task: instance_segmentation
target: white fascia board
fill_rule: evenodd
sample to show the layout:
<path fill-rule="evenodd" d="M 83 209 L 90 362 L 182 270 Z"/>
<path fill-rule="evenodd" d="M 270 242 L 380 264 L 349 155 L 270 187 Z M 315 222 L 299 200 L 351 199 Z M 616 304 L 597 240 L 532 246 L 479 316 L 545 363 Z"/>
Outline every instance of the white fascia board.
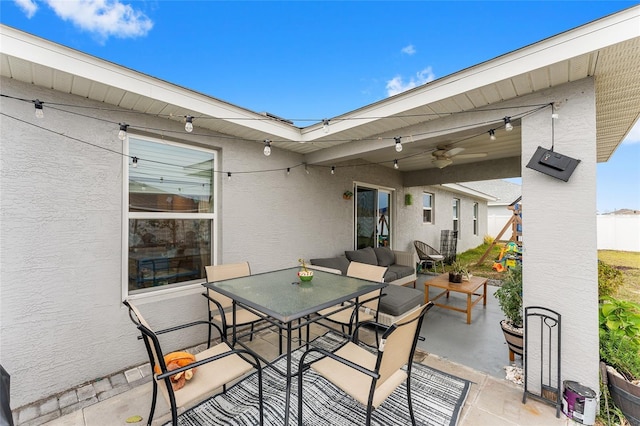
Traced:
<path fill-rule="evenodd" d="M 265 119 L 262 115 L 202 94 L 100 59 L 12 28 L 0 24 L 0 51 L 4 54 L 80 77 L 183 108 L 200 114 L 223 118 L 238 125 L 272 134 L 287 140 L 300 141 L 300 129 L 287 124 Z"/>
<path fill-rule="evenodd" d="M 468 196 L 475 198 L 482 199 L 488 201 L 496 201 L 499 199 L 490 195 L 467 187 L 462 185 L 453 183 L 454 184 L 441 184 L 440 186 L 451 192 L 462 194 Z"/>
<path fill-rule="evenodd" d="M 379 102 L 338 117 L 342 119 L 330 124 L 337 131 L 347 130 L 376 120 L 380 117 L 389 117 L 411 109 L 423 106 L 514 77 L 560 62 L 632 39 L 640 37 L 640 5 L 625 10 L 514 51 L 394 96 Z M 321 131 L 321 126 L 315 126 L 313 131 L 303 132 L 303 141 L 307 142 L 327 135 Z"/>

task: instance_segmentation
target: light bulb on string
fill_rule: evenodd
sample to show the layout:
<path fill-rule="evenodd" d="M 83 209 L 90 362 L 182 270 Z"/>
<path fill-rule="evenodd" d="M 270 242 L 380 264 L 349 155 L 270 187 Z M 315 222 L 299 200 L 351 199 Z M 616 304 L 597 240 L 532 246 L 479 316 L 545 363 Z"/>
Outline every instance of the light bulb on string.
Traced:
<path fill-rule="evenodd" d="M 511 123 L 510 116 L 509 118 L 508 116 L 504 118 L 505 126 L 505 130 L 507 131 L 511 131 L 513 130 L 513 126 Z"/>
<path fill-rule="evenodd" d="M 335 173 L 335 166 L 331 166 L 331 174 L 334 175 Z"/>
<path fill-rule="evenodd" d="M 398 161 L 396 158 L 394 161 L 394 169 L 399 169 L 399 166 Z"/>
<path fill-rule="evenodd" d="M 491 141 L 495 141 L 496 140 L 495 131 L 494 129 L 490 129 L 489 131 L 490 139 Z"/>
<path fill-rule="evenodd" d="M 188 114 L 185 118 L 185 131 L 189 132 L 190 134 L 193 130 L 193 117 L 189 115 Z"/>
<path fill-rule="evenodd" d="M 323 131 L 325 134 L 329 133 L 329 121 L 328 119 L 324 119 L 322 120 L 323 124 Z"/>
<path fill-rule="evenodd" d="M 32 102 L 34 102 L 35 110 L 35 117 L 40 119 L 44 117 L 43 108 L 43 104 L 40 100 L 36 99 Z"/>
<path fill-rule="evenodd" d="M 227 176 L 229 181 L 231 180 L 231 172 L 227 172 Z"/>
<path fill-rule="evenodd" d="M 265 145 L 263 152 L 265 156 L 270 156 L 271 154 L 271 141 L 267 139 L 263 141 Z"/>
<path fill-rule="evenodd" d="M 127 136 L 127 132 L 129 125 L 125 123 L 119 123 L 119 129 L 118 138 L 123 141 L 125 140 Z"/>
<path fill-rule="evenodd" d="M 403 148 L 401 142 L 401 137 L 394 137 L 395 141 L 395 149 L 397 152 L 401 152 Z"/>
<path fill-rule="evenodd" d="M 133 158 L 132 156 L 132 166 L 133 168 L 137 168 L 138 164 L 138 159 L 135 155 Z"/>
<path fill-rule="evenodd" d="M 286 172 L 287 176 L 290 175 L 290 167 L 287 167 Z"/>

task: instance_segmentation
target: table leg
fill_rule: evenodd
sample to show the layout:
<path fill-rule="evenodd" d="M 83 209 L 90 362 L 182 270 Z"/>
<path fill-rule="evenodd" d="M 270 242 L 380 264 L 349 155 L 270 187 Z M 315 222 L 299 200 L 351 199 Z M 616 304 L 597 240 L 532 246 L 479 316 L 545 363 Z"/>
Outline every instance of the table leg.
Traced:
<path fill-rule="evenodd" d="M 487 302 L 487 281 L 485 281 L 483 285 L 483 296 L 484 300 L 483 301 L 483 305 L 486 306 Z"/>
<path fill-rule="evenodd" d="M 424 286 L 425 290 L 424 303 L 425 305 L 429 303 L 429 285 L 425 283 Z"/>
<path fill-rule="evenodd" d="M 292 334 L 291 322 L 287 322 L 287 356 L 286 387 L 284 422 L 285 426 L 289 425 L 289 416 L 290 402 L 291 396 L 290 394 L 292 382 L 291 372 L 292 362 L 292 353 L 291 332 Z"/>
<path fill-rule="evenodd" d="M 467 295 L 467 324 L 470 324 L 471 322 L 471 314 L 472 304 L 471 306 L 472 294 L 470 293 L 468 294 Z"/>

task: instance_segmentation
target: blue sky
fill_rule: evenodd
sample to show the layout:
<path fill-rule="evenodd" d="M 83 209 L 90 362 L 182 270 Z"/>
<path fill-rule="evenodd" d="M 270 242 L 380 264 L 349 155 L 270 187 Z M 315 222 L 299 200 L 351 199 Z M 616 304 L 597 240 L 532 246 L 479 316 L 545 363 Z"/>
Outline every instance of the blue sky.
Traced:
<path fill-rule="evenodd" d="M 635 5 L 638 1 L 493 1 L 430 1 L 394 2 L 332 1 L 321 2 L 299 1 L 277 2 L 222 1 L 34 0 L 0 0 L 0 19 L 2 23 L 104 59 L 200 92 L 257 112 L 269 112 L 304 126 L 354 110 L 399 92 L 460 70 Z M 598 165 L 598 212 L 606 212 L 622 208 L 640 209 L 640 124 L 637 124 L 609 161 Z"/>

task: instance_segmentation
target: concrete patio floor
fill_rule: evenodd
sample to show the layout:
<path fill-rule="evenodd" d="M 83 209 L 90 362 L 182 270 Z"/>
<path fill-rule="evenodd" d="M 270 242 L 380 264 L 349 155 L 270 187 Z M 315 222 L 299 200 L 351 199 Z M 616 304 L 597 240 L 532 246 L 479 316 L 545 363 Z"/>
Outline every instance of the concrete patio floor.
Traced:
<path fill-rule="evenodd" d="M 472 323 L 467 326 L 465 314 L 435 307 L 428 312 L 421 333 L 425 341 L 419 342 L 416 360 L 430 366 L 468 380 L 473 383 L 459 419 L 459 426 L 489 425 L 493 426 L 510 425 L 534 426 L 541 425 L 568 425 L 577 424 L 562 414 L 557 419 L 555 407 L 529 398 L 526 404 L 522 404 L 523 387 L 505 379 L 504 367 L 509 365 L 508 353 L 499 325 L 502 314 L 493 295 L 496 288 L 489 286 L 487 294 L 487 308 L 478 303 L 473 309 Z M 151 385 L 147 367 L 140 367 L 141 375 L 135 380 L 135 375 L 129 375 L 133 380 L 125 391 L 59 417 L 52 413 L 15 425 L 83 426 L 124 425 L 126 419 L 132 416 L 141 416 L 144 421 L 135 424 L 146 424 L 151 398 Z M 264 330 L 251 344 L 251 348 L 270 359 L 277 356 L 277 333 Z M 168 407 L 163 398 L 159 396 L 153 425 L 160 425 L 170 420 Z M 325 329 L 321 327 L 312 327 L 312 336 L 324 333 Z M 429 275 L 420 275 L 417 288 L 423 288 L 422 284 Z M 449 303 L 462 303 L 463 299 L 458 300 L 452 295 Z M 363 339 L 370 339 L 374 335 L 370 334 Z"/>

